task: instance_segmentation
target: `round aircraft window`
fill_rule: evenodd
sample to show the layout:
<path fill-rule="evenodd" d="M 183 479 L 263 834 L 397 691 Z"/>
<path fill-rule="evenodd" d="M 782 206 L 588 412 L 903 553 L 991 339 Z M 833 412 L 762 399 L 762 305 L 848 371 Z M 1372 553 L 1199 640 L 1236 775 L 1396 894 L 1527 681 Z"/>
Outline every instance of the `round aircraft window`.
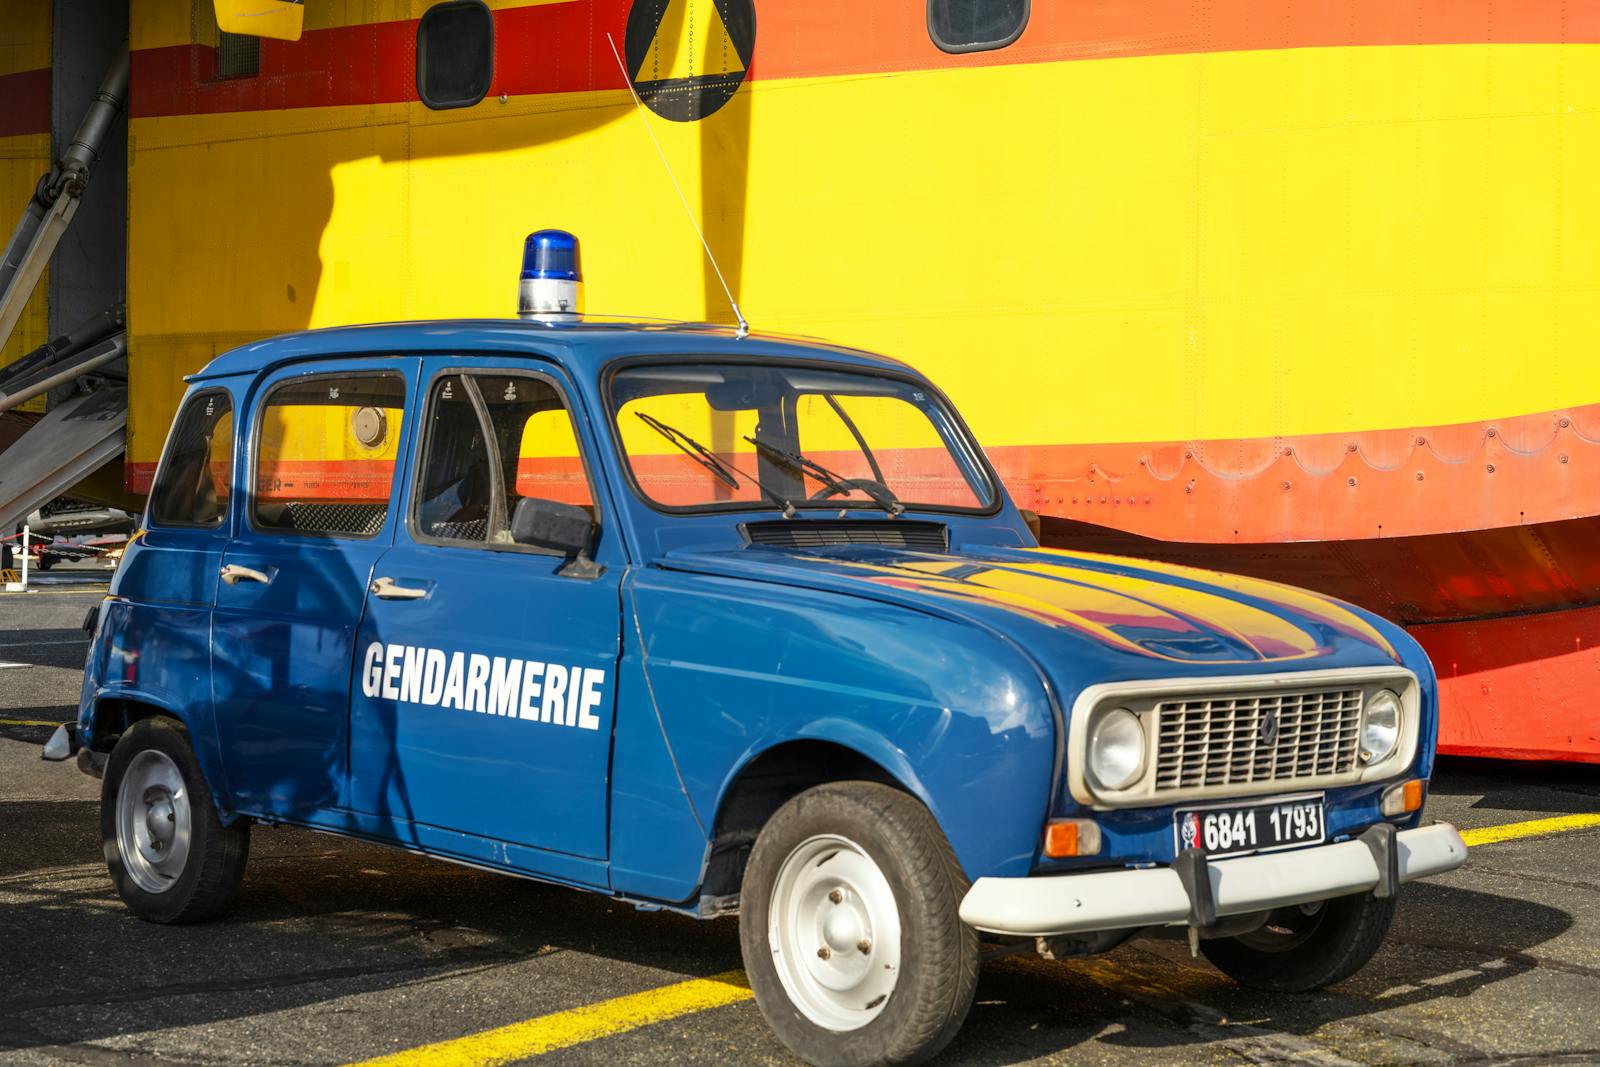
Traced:
<path fill-rule="evenodd" d="M 384 442 L 387 434 L 387 418 L 382 410 L 374 407 L 361 407 L 352 414 L 352 431 L 358 442 L 365 448 L 376 448 Z"/>

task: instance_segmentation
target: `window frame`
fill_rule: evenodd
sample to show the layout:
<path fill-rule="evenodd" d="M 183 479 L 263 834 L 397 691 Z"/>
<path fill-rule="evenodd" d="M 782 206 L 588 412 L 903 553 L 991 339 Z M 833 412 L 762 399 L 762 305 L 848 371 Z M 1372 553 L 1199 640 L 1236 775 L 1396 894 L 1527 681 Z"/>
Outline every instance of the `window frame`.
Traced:
<path fill-rule="evenodd" d="M 1031 0 L 1022 0 L 1022 16 L 1016 31 L 1006 38 L 993 41 L 974 42 L 969 44 L 954 44 L 947 42 L 941 38 L 935 26 L 934 5 L 939 0 L 926 0 L 925 17 L 928 34 L 931 41 L 942 52 L 956 55 L 1001 50 L 1015 43 L 1023 35 L 1031 21 Z"/>
<path fill-rule="evenodd" d="M 430 110 L 442 111 L 473 107 L 486 98 L 494 83 L 496 68 L 496 29 L 493 13 L 484 0 L 443 0 L 426 9 L 418 20 L 415 42 L 415 85 L 419 100 Z M 429 20 L 438 13 L 450 9 L 462 9 L 471 7 L 479 9 L 488 21 L 488 73 L 482 92 L 473 99 L 445 102 L 435 101 L 426 91 L 425 66 L 427 59 L 424 36 Z"/>
<path fill-rule="evenodd" d="M 237 494 L 236 463 L 239 440 L 238 410 L 230 390 L 221 385 L 201 389 L 189 395 L 181 405 L 163 447 L 163 451 L 152 480 L 143 525 L 150 528 L 214 531 L 229 527 L 233 503 Z M 157 519 L 155 515 L 156 491 L 172 460 L 172 451 L 175 435 L 172 431 L 197 402 L 204 397 L 222 395 L 228 402 L 233 424 L 233 433 L 229 445 L 229 492 L 228 505 L 222 509 L 216 523 L 196 523 Z"/>
<path fill-rule="evenodd" d="M 657 514 L 672 517 L 689 517 L 735 513 L 744 511 L 777 512 L 776 506 L 763 496 L 752 500 L 704 503 L 692 505 L 668 505 L 657 502 L 640 485 L 634 473 L 632 461 L 622 441 L 613 391 L 614 379 L 623 371 L 647 365 L 690 365 L 700 363 L 749 367 L 752 359 L 687 351 L 656 355 L 632 355 L 613 360 L 603 368 L 601 398 L 606 429 L 623 481 L 636 499 Z M 773 365 L 858 374 L 889 379 L 927 391 L 938 402 L 974 466 L 989 482 L 990 500 L 987 506 L 967 508 L 919 503 L 906 503 L 906 513 L 923 512 L 971 518 L 987 518 L 1001 514 L 1007 501 L 1007 492 L 982 446 L 959 411 L 944 392 L 926 378 L 881 367 L 861 366 L 794 355 L 761 356 Z M 848 502 L 842 506 L 852 511 L 881 511 L 869 502 Z M 836 503 L 825 508 L 796 506 L 797 513 L 837 511 L 842 507 Z"/>
<path fill-rule="evenodd" d="M 591 555 L 605 528 L 602 503 L 588 446 L 585 441 L 574 405 L 568 392 L 554 376 L 537 369 L 476 364 L 457 367 L 440 367 L 431 375 L 423 392 L 425 402 L 420 413 L 413 448 L 413 467 L 407 490 L 408 498 L 405 517 L 406 534 L 419 546 L 507 552 L 559 559 L 571 558 L 558 550 L 513 542 L 480 541 L 438 537 L 425 532 L 420 521 L 423 481 L 426 473 L 432 436 L 432 416 L 437 399 L 437 385 L 445 377 L 514 377 L 531 379 L 548 385 L 560 400 L 571 424 L 592 505 L 595 530 Z M 480 421 L 479 433 L 484 432 Z M 510 515 L 505 518 L 509 527 Z"/>
<path fill-rule="evenodd" d="M 396 469 L 391 478 L 389 499 L 390 509 L 382 526 L 371 534 L 350 534 L 331 531 L 305 531 L 260 525 L 256 520 L 257 489 L 261 454 L 261 432 L 266 412 L 275 394 L 284 388 L 322 379 L 367 379 L 391 377 L 398 379 L 404 391 L 403 405 L 409 401 L 409 376 L 398 367 L 368 370 L 325 370 L 285 376 L 269 382 L 260 397 L 254 401 L 249 442 L 249 472 L 244 509 L 245 526 L 253 534 L 299 539 L 303 538 L 360 541 L 371 541 L 381 536 L 393 521 L 393 505 L 400 473 L 402 449 L 397 445 L 395 464 Z M 403 406 L 398 433 L 403 434 L 411 410 Z"/>

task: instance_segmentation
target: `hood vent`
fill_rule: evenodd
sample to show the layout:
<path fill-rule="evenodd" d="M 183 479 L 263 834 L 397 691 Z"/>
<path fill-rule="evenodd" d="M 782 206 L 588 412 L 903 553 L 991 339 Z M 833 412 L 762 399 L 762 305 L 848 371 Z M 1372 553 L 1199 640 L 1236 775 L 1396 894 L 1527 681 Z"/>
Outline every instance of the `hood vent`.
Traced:
<path fill-rule="evenodd" d="M 949 528 L 943 523 L 906 520 L 785 520 L 742 524 L 743 531 L 751 544 L 787 548 L 814 548 L 839 545 L 859 544 L 940 552 L 949 548 Z"/>

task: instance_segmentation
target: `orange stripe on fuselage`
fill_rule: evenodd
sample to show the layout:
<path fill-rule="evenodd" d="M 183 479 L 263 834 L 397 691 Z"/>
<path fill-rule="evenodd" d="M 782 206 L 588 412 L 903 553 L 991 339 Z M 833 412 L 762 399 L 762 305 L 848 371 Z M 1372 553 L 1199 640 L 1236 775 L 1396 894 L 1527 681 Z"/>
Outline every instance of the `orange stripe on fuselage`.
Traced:
<path fill-rule="evenodd" d="M 1579 12 L 1556 0 L 1505 5 L 1449 0 L 1289 4 L 1269 10 L 1247 0 L 1222 0 L 1205 5 L 1201 14 L 1190 0 L 1091 0 L 1067 4 L 1036 4 L 1023 35 L 1007 49 L 950 55 L 937 49 L 929 39 L 924 0 L 897 0 L 863 5 L 857 0 L 805 0 L 797 3 L 761 5 L 751 78 L 782 78 L 1143 56 L 1341 46 L 1484 43 L 1567 43 L 1600 40 L 1600 6 L 1589 5 Z"/>
<path fill-rule="evenodd" d="M 1046 444 L 990 447 L 988 453 L 1019 505 L 1048 516 L 1078 520 L 1163 540 L 1230 542 L 1277 542 L 1427 535 L 1520 526 L 1600 514 L 1600 403 L 1475 423 L 1264 438 L 1146 443 Z"/>
<path fill-rule="evenodd" d="M 1213 3 L 1199 21 L 1189 0 L 1134 4 L 1113 0 L 1036 7 L 1020 40 L 1003 50 L 944 54 L 929 39 L 924 0 L 805 0 L 761 5 L 749 79 L 779 79 L 1161 55 L 1367 45 L 1600 42 L 1600 5 L 1565 6 L 1555 0 L 1500 6 L 1486 0 L 1458 3 L 1436 0 L 1290 5 L 1267 16 L 1258 5 L 1236 0 Z M 200 45 L 176 45 L 135 51 L 131 115 L 141 117 L 415 101 L 415 19 L 308 30 L 298 42 L 261 40 L 260 74 L 250 78 L 216 79 L 214 49 Z M 489 97 L 624 89 L 607 36 L 622 41 L 629 6 L 626 0 L 593 0 L 495 10 L 496 70 Z"/>

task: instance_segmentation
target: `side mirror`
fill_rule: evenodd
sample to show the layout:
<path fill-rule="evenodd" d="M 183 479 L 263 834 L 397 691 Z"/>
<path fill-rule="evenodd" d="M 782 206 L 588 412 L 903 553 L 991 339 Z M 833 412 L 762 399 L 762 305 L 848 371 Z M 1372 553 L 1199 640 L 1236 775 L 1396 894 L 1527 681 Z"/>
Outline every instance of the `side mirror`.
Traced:
<path fill-rule="evenodd" d="M 515 506 L 510 525 L 510 537 L 515 543 L 556 551 L 570 557 L 583 556 L 589 546 L 594 527 L 590 514 L 583 507 L 540 498 L 524 497 Z"/>

